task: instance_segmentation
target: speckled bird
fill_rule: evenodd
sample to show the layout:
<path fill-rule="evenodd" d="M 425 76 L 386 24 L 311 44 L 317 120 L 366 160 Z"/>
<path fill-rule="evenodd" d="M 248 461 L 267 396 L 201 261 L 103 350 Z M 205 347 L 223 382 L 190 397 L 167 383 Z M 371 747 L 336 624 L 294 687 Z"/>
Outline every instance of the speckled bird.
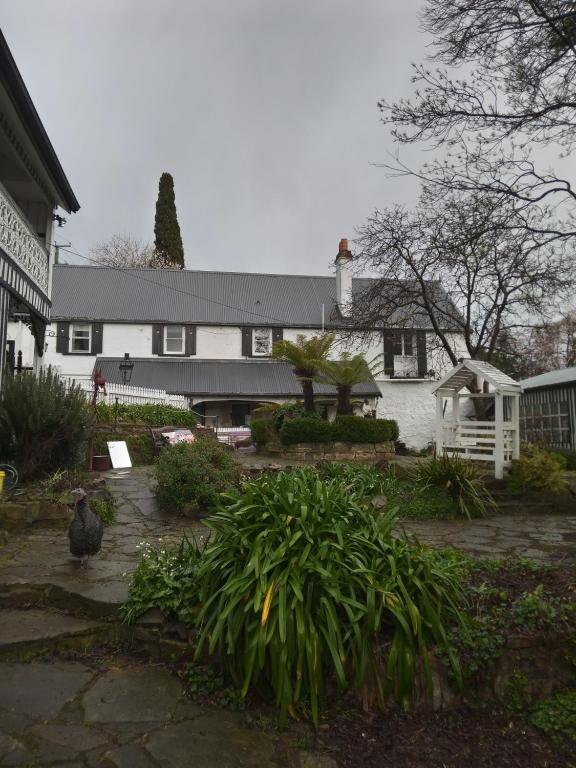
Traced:
<path fill-rule="evenodd" d="M 73 556 L 80 559 L 80 565 L 87 568 L 89 556 L 93 555 L 100 551 L 103 534 L 103 521 L 90 509 L 87 499 L 87 493 L 81 488 L 77 488 L 71 492 L 75 500 L 75 513 L 68 532 L 70 544 L 70 551 Z"/>

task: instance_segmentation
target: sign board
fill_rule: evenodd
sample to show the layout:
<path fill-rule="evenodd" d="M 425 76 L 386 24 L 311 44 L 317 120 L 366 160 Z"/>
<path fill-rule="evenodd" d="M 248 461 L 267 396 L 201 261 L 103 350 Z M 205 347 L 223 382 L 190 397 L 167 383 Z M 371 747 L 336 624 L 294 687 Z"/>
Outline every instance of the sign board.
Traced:
<path fill-rule="evenodd" d="M 125 441 L 111 441 L 107 443 L 113 469 L 122 468 L 127 468 L 132 466 L 126 443 Z"/>

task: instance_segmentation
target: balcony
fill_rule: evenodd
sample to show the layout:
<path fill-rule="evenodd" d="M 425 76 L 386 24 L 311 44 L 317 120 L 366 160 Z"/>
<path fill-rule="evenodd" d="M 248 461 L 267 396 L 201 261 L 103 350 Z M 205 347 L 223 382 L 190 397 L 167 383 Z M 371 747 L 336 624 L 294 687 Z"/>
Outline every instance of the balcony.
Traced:
<path fill-rule="evenodd" d="M 48 296 L 49 278 L 49 253 L 27 222 L 21 211 L 0 183 L 0 248 L 8 257 L 8 264 L 12 263 L 21 270 L 28 285 L 17 285 L 23 282 L 14 276 L 3 276 L 6 266 L 0 260 L 0 274 L 8 284 L 12 288 L 26 300 L 31 290 L 35 293 L 40 291 L 44 298 Z"/>

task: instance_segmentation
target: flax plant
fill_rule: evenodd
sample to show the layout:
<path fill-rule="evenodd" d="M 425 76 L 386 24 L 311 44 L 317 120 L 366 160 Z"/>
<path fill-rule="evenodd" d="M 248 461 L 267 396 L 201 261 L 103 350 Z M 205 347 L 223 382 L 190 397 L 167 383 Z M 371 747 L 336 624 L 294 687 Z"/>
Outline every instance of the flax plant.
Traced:
<path fill-rule="evenodd" d="M 434 553 L 393 534 L 394 513 L 375 517 L 363 499 L 337 478 L 320 480 L 316 472 L 303 469 L 246 482 L 242 490 L 226 494 L 216 513 L 205 521 L 213 534 L 197 575 L 200 585 L 199 643 L 196 655 L 218 653 L 224 669 L 245 696 L 251 690 L 272 691 L 280 711 L 280 722 L 299 711 L 307 711 L 316 725 L 331 686 L 339 693 L 351 688 L 373 687 L 381 704 L 392 694 L 407 706 L 411 701 L 419 668 L 430 684 L 428 653 L 432 646 L 441 645 L 450 659 L 457 679 L 459 675 L 458 664 L 448 645 L 446 626 L 460 619 L 457 606 L 461 597 L 459 582 L 451 562 L 444 562 Z"/>

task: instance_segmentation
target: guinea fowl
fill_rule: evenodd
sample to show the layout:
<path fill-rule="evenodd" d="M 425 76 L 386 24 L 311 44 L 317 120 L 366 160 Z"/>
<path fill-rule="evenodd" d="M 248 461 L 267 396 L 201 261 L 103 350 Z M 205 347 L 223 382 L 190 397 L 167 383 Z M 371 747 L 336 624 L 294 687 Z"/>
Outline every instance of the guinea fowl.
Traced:
<path fill-rule="evenodd" d="M 70 543 L 70 551 L 73 556 L 80 559 L 80 565 L 88 566 L 88 557 L 95 554 L 100 550 L 103 534 L 103 521 L 90 508 L 87 501 L 86 492 L 80 487 L 71 492 L 76 500 L 74 505 L 75 513 L 68 532 Z"/>

